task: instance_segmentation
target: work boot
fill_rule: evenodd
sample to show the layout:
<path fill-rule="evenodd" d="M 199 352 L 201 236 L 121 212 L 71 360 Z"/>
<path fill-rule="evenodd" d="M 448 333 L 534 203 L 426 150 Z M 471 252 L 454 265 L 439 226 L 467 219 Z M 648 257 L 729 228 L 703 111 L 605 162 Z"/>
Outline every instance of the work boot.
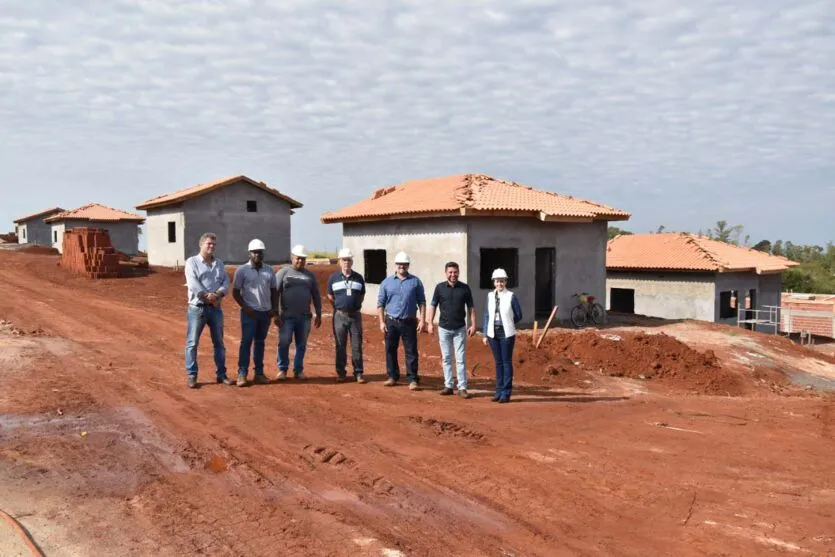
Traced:
<path fill-rule="evenodd" d="M 286 371 L 280 371 L 276 377 L 276 380 L 283 380 L 287 379 L 287 375 Z"/>
<path fill-rule="evenodd" d="M 421 389 L 420 388 L 417 382 L 411 382 L 409 385 L 409 389 L 413 391 L 417 391 Z"/>
<path fill-rule="evenodd" d="M 197 388 L 198 384 L 197 383 L 197 378 L 190 375 L 187 379 L 187 384 L 188 388 Z"/>
<path fill-rule="evenodd" d="M 357 375 L 356 380 L 357 383 L 364 384 L 366 383 L 366 381 L 363 377 L 361 373 L 360 375 Z"/>
<path fill-rule="evenodd" d="M 395 386 L 397 382 L 396 380 L 389 378 L 382 384 L 385 386 Z"/>
<path fill-rule="evenodd" d="M 451 388 L 446 388 L 446 387 L 440 391 L 440 395 L 445 396 L 452 395 L 453 393 L 453 389 Z"/>
<path fill-rule="evenodd" d="M 468 399 L 470 398 L 470 396 L 466 389 L 459 389 L 458 393 L 461 398 Z"/>
<path fill-rule="evenodd" d="M 247 385 L 247 381 L 246 376 L 240 374 L 237 378 L 236 385 L 239 387 L 243 387 Z"/>
<path fill-rule="evenodd" d="M 233 385 L 234 383 L 232 380 L 227 377 L 222 377 L 224 378 L 218 378 L 217 381 L 218 384 Z"/>
<path fill-rule="evenodd" d="M 263 374 L 256 374 L 254 377 L 254 383 L 259 384 L 269 384 L 270 382 L 268 378 Z"/>

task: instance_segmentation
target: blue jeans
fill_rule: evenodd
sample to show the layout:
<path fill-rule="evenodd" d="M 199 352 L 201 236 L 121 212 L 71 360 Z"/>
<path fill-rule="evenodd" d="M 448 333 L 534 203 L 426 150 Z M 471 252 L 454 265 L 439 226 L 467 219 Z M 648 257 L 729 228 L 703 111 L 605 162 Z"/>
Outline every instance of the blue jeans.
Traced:
<path fill-rule="evenodd" d="M 407 372 L 407 378 L 410 383 L 419 383 L 418 369 L 419 359 L 417 344 L 418 340 L 417 333 L 417 323 L 416 319 L 396 320 L 386 316 L 387 331 L 385 335 L 385 341 L 387 372 L 388 377 L 396 381 L 400 380 L 400 370 L 398 360 L 398 349 L 401 338 L 403 342 Z"/>
<path fill-rule="evenodd" d="M 264 363 L 265 341 L 269 331 L 271 321 L 269 312 L 263 311 L 254 311 L 254 317 L 247 316 L 245 312 L 241 309 L 241 322 L 242 334 L 239 352 L 238 367 L 238 376 L 247 377 L 250 360 L 250 352 L 254 341 L 253 359 L 255 376 L 264 375 Z"/>
<path fill-rule="evenodd" d="M 279 332 L 279 340 L 277 360 L 277 365 L 280 372 L 286 372 L 289 367 L 289 347 L 291 340 L 295 339 L 295 353 L 293 365 L 294 376 L 303 372 L 304 357 L 306 349 L 307 339 L 310 331 L 311 321 L 311 315 L 305 315 L 303 316 L 284 316 L 282 322 Z"/>
<path fill-rule="evenodd" d="M 511 396 L 513 376 L 513 369 L 512 358 L 515 341 L 515 336 L 506 337 L 503 327 L 500 326 L 495 329 L 494 338 L 490 338 L 490 344 L 493 354 L 496 366 L 496 397 L 509 400 Z"/>
<path fill-rule="evenodd" d="M 185 351 L 185 364 L 187 375 L 196 378 L 198 373 L 197 352 L 200 338 L 204 327 L 208 325 L 213 346 L 217 378 L 222 379 L 226 377 L 226 369 L 225 360 L 226 356 L 223 338 L 223 309 L 210 306 L 204 306 L 200 307 L 189 305 L 187 311 L 187 337 Z"/>
<path fill-rule="evenodd" d="M 444 386 L 449 389 L 453 388 L 452 358 L 453 346 L 454 346 L 457 374 L 457 382 L 459 390 L 467 390 L 466 365 L 466 326 L 463 327 L 451 330 L 438 327 L 438 334 L 442 358 L 444 378 Z"/>

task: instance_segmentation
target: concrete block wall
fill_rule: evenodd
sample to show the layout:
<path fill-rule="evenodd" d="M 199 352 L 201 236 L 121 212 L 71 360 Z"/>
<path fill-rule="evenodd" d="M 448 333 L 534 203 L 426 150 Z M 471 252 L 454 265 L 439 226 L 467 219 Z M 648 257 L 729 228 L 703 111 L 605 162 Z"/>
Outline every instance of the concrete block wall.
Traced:
<path fill-rule="evenodd" d="M 74 228 L 64 232 L 62 248 L 61 266 L 70 271 L 93 279 L 106 278 L 116 278 L 119 274 L 119 256 L 111 244 L 109 235 L 107 230 L 98 228 Z"/>

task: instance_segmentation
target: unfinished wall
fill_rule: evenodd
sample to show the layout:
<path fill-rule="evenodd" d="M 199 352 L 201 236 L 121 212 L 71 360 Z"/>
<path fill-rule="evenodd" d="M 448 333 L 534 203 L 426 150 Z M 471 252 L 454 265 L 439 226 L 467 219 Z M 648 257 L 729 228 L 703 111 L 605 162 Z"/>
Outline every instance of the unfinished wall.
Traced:
<path fill-rule="evenodd" d="M 246 262 L 249 257 L 247 249 L 250 239 L 260 238 L 266 245 L 265 262 L 275 264 L 289 261 L 291 245 L 291 209 L 288 203 L 252 185 L 242 182 L 224 187 L 196 198 L 183 202 L 185 228 L 184 233 L 184 249 L 186 258 L 199 253 L 199 237 L 206 232 L 213 232 L 217 237 L 216 256 L 226 263 L 237 264 Z M 256 201 L 258 212 L 247 212 L 247 200 Z M 301 237 L 296 243 L 306 243 Z"/>
<path fill-rule="evenodd" d="M 41 217 L 28 220 L 18 224 L 18 236 L 20 244 L 35 244 L 49 246 L 53 244 L 51 235 L 52 233 L 50 224 L 46 223 L 42 220 L 50 215 L 46 215 Z M 25 239 L 23 234 L 25 231 Z"/>
<path fill-rule="evenodd" d="M 467 282 L 468 275 L 466 222 L 462 218 L 452 219 L 396 220 L 368 223 L 343 223 L 343 246 L 351 249 L 354 254 L 354 270 L 366 276 L 363 251 L 373 249 L 386 249 L 387 275 L 395 273 L 394 257 L 400 251 L 406 251 L 410 256 L 412 261 L 410 272 L 422 280 L 425 287 L 428 305 L 436 284 L 445 280 L 444 264 L 448 261 L 453 260 L 459 263 L 461 280 Z M 366 284 L 367 293 L 363 306 L 364 313 L 376 313 L 376 302 L 380 287 L 375 284 Z"/>
<path fill-rule="evenodd" d="M 771 274 L 769 275 L 759 275 L 759 281 L 758 306 L 780 306 L 782 295 L 782 274 Z"/>
<path fill-rule="evenodd" d="M 606 222 L 588 223 L 548 223 L 529 218 L 503 218 L 475 217 L 467 220 L 469 234 L 468 249 L 468 281 L 471 285 L 479 318 L 484 310 L 486 296 L 489 290 L 479 289 L 480 255 L 481 248 L 517 248 L 519 257 L 519 285 L 512 289 L 517 296 L 523 311 L 523 325 L 531 324 L 534 318 L 535 306 L 534 278 L 535 272 L 535 249 L 541 247 L 553 247 L 556 251 L 556 278 L 554 284 L 554 300 L 559 307 L 556 319 L 564 321 L 569 319 L 571 308 L 578 302 L 571 295 L 584 291 L 597 296 L 605 308 L 606 286 L 605 253 L 607 238 L 607 226 Z"/>
<path fill-rule="evenodd" d="M 761 308 L 764 304 L 760 290 L 760 276 L 752 272 L 747 273 L 717 273 L 716 278 L 715 301 L 715 322 L 731 325 L 737 325 L 737 316 L 722 319 L 720 309 L 721 301 L 720 296 L 721 292 L 730 291 L 738 291 L 737 311 L 745 310 L 745 299 L 750 290 L 757 290 L 757 296 L 756 305 Z M 779 295 L 775 298 L 779 306 Z"/>
<path fill-rule="evenodd" d="M 50 242 L 58 251 L 62 253 L 64 232 L 73 228 L 93 228 L 106 230 L 113 248 L 128 255 L 135 255 L 138 251 L 138 223 L 131 221 L 122 221 L 110 222 L 66 219 L 51 224 Z M 57 231 L 57 242 L 53 242 L 53 240 Z"/>
<path fill-rule="evenodd" d="M 606 284 L 608 300 L 612 288 L 634 289 L 635 314 L 668 319 L 693 319 L 707 321 L 714 321 L 716 306 L 716 292 L 714 274 L 633 272 L 608 271 Z M 610 310 L 610 304 L 607 300 L 607 309 Z"/>
<path fill-rule="evenodd" d="M 181 204 L 173 206 L 147 210 L 145 232 L 147 245 L 148 261 L 150 265 L 172 267 L 184 265 L 186 257 L 185 238 L 185 218 Z M 175 227 L 175 242 L 169 242 L 168 222 L 173 222 Z"/>

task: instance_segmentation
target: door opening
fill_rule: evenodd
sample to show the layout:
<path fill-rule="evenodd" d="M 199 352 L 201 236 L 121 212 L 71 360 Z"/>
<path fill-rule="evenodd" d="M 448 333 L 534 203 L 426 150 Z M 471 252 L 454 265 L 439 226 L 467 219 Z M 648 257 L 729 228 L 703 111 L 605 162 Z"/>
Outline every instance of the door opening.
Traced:
<path fill-rule="evenodd" d="M 549 317 L 554 305 L 556 268 L 556 249 L 552 247 L 546 247 L 542 248 L 536 248 L 535 253 L 535 317 Z"/>

